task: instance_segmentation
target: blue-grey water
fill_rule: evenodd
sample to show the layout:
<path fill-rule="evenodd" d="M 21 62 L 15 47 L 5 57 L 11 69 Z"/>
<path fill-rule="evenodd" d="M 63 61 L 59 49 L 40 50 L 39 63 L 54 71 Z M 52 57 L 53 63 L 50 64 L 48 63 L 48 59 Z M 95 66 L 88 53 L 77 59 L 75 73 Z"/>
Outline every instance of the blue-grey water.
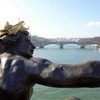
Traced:
<path fill-rule="evenodd" d="M 74 64 L 84 62 L 90 60 L 100 60 L 100 51 L 96 49 L 90 48 L 92 47 L 87 47 L 84 49 L 80 49 L 80 47 L 75 45 L 68 45 L 63 47 L 65 48 L 61 49 L 57 46 L 53 45 L 50 46 L 45 46 L 45 48 L 41 49 L 39 49 L 39 48 L 35 50 L 33 56 L 38 57 L 49 59 L 51 61 L 55 63 L 61 63 Z M 31 98 L 31 100 L 64 100 L 65 98 L 72 97 L 78 97 L 82 99 L 83 100 L 100 100 L 100 88 L 70 88 L 72 89 L 68 88 L 53 88 L 40 85 L 37 85 L 37 83 L 34 87 L 34 92 Z"/>

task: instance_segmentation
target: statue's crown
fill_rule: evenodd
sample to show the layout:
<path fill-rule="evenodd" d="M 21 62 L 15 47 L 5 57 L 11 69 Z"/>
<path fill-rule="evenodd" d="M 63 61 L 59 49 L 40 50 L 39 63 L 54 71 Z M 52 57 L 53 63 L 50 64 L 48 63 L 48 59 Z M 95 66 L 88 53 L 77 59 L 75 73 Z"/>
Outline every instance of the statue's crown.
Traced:
<path fill-rule="evenodd" d="M 25 31 L 29 29 L 29 26 L 28 28 L 24 27 L 25 23 L 24 21 L 21 21 L 16 24 L 14 25 L 9 24 L 9 22 L 6 22 L 5 27 L 4 25 L 4 29 L 1 29 L 0 32 L 0 37 L 6 34 L 10 35 L 14 34 L 19 31 L 21 30 Z"/>

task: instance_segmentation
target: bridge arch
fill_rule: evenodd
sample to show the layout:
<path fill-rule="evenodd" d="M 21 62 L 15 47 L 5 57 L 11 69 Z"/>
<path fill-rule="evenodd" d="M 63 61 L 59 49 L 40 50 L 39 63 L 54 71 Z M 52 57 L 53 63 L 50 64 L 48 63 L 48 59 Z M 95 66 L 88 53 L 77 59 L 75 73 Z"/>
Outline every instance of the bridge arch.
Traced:
<path fill-rule="evenodd" d="M 48 44 L 44 45 L 44 48 L 59 48 L 59 45 L 57 44 Z"/>
<path fill-rule="evenodd" d="M 64 43 L 63 48 L 70 48 L 68 47 L 73 48 L 75 47 L 76 48 L 80 48 L 80 45 L 71 43 L 72 44 L 65 44 Z"/>

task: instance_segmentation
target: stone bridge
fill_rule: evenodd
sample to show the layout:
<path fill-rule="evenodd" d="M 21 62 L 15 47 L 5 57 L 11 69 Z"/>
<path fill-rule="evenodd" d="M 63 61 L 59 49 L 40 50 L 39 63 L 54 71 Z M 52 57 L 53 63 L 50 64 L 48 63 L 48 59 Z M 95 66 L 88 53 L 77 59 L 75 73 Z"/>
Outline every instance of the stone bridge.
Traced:
<path fill-rule="evenodd" d="M 79 42 L 75 41 L 63 41 L 65 42 L 61 41 L 57 42 L 58 41 L 52 42 L 54 41 L 47 41 L 49 42 L 44 41 L 46 42 L 36 43 L 35 46 L 40 48 L 44 48 L 44 46 L 52 44 L 56 44 L 57 45 L 61 48 L 65 47 L 64 46 L 64 45 L 71 44 L 76 44 L 80 46 L 80 48 L 85 48 L 85 46 L 90 45 L 94 45 L 98 47 L 99 49 L 100 45 L 99 44 L 92 42 L 81 42 L 77 41 Z"/>

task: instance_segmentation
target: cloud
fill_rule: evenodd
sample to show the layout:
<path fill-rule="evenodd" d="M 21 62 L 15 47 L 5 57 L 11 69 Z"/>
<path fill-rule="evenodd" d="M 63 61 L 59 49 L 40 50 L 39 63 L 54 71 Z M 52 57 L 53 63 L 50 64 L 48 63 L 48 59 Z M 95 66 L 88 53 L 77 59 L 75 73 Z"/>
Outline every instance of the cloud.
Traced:
<path fill-rule="evenodd" d="M 86 26 L 89 27 L 100 27 L 100 21 L 96 22 L 92 21 L 90 22 L 88 22 Z"/>

